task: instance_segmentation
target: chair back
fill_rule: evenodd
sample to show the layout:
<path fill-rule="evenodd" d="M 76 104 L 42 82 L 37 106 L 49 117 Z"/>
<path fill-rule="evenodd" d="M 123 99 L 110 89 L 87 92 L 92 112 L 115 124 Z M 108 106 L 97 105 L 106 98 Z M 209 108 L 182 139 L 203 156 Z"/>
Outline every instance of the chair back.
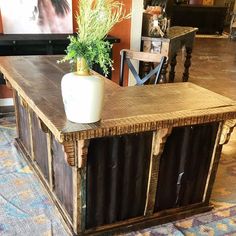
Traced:
<path fill-rule="evenodd" d="M 120 74 L 119 85 L 123 87 L 124 77 L 124 69 L 125 63 L 127 64 L 129 69 L 133 75 L 136 81 L 136 85 L 142 85 L 150 80 L 155 76 L 155 80 L 151 83 L 156 84 L 160 81 L 160 76 L 162 68 L 165 63 L 167 58 L 158 54 L 146 52 L 138 52 L 126 49 L 124 49 L 120 51 L 121 57 L 121 61 Z M 140 76 L 133 65 L 131 61 L 132 60 L 134 60 L 144 62 L 151 62 L 153 65 L 153 67 L 149 73 L 147 74 L 142 78 L 140 78 Z"/>

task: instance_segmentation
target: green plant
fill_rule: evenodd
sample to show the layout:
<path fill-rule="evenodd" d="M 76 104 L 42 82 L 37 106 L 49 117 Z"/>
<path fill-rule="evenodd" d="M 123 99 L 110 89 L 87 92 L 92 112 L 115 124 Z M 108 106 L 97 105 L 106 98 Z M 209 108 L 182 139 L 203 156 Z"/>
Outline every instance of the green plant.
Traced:
<path fill-rule="evenodd" d="M 108 33 L 115 24 L 121 21 L 130 17 L 130 14 L 126 14 L 123 3 L 113 0 L 78 0 L 79 7 L 79 12 L 77 13 L 77 17 L 78 29 L 77 36 L 73 36 L 69 37 L 70 43 L 66 50 L 66 56 L 60 62 L 69 61 L 75 64 L 77 58 L 84 57 L 90 69 L 94 63 L 98 64 L 106 76 L 108 73 L 108 68 L 112 67 L 112 61 L 110 57 L 111 44 L 107 41 L 104 40 Z"/>

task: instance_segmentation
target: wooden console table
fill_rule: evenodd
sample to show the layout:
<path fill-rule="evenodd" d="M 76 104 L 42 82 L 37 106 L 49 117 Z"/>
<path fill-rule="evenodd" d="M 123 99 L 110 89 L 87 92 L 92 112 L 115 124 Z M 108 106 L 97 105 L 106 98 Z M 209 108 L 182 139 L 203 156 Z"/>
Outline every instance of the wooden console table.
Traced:
<path fill-rule="evenodd" d="M 143 46 L 143 51 L 148 52 L 159 53 L 163 56 L 167 56 L 168 58 L 167 62 L 163 68 L 161 82 L 167 82 L 166 76 L 168 64 L 170 64 L 169 82 L 174 82 L 175 74 L 175 67 L 177 63 L 176 57 L 178 52 L 185 46 L 186 52 L 186 59 L 184 65 L 184 70 L 182 78 L 184 82 L 188 81 L 189 75 L 189 68 L 191 65 L 191 55 L 196 32 L 199 29 L 190 27 L 182 27 L 176 26 L 170 28 L 166 38 L 154 38 L 142 36 Z"/>
<path fill-rule="evenodd" d="M 0 57 L 0 69 L 9 86 L 13 87 L 17 122 L 17 145 L 43 183 L 62 215 L 66 223 L 75 234 L 84 235 L 111 234 L 162 223 L 211 209 L 209 202 L 222 147 L 227 141 L 236 123 L 236 104 L 231 100 L 188 82 L 145 86 L 125 87 L 120 87 L 111 81 L 105 79 L 105 103 L 101 121 L 93 124 L 77 124 L 68 121 L 65 116 L 60 89 L 60 84 L 63 74 L 69 71 L 69 66 L 55 63 L 58 57 L 52 56 L 23 56 L 19 57 Z"/>

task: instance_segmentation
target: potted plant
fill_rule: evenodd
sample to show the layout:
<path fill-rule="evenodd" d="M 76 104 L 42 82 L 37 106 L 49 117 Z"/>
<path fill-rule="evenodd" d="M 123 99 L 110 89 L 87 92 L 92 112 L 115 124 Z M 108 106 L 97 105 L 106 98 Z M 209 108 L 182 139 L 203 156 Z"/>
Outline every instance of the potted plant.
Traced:
<path fill-rule="evenodd" d="M 78 31 L 76 36 L 69 37 L 70 43 L 67 48 L 65 57 L 60 61 L 63 62 L 68 61 L 73 64 L 77 64 L 77 68 L 75 72 L 68 73 L 63 77 L 61 85 L 63 100 L 66 114 L 68 119 L 71 121 L 79 123 L 92 123 L 100 120 L 104 94 L 104 80 L 102 76 L 101 77 L 93 75 L 90 70 L 95 63 L 99 65 L 103 71 L 105 75 L 107 75 L 110 67 L 112 67 L 112 61 L 110 57 L 111 44 L 107 41 L 104 40 L 108 33 L 115 24 L 131 16 L 125 12 L 123 4 L 114 0 L 78 0 L 79 10 L 77 14 Z"/>

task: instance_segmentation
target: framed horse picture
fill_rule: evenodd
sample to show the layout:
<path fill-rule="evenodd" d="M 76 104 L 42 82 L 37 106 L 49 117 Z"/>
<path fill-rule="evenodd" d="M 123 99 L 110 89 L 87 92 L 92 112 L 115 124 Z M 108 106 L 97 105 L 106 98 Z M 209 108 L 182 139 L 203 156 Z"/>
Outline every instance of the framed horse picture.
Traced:
<path fill-rule="evenodd" d="M 72 0 L 8 0 L 0 0 L 0 7 L 2 19 L 3 31 L 4 34 L 41 34 L 39 33 L 46 34 L 54 33 L 58 34 L 63 33 L 61 34 L 73 33 L 72 8 Z"/>

